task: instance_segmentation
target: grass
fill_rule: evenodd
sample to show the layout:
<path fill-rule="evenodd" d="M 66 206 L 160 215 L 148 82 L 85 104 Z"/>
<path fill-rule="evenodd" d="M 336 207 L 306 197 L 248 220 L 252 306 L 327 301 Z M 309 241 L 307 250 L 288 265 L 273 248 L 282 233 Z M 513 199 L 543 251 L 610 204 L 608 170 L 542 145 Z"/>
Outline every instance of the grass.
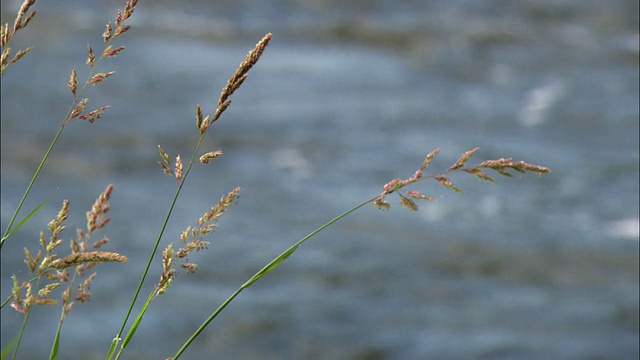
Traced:
<path fill-rule="evenodd" d="M 127 309 L 109 349 L 105 349 L 105 359 L 118 359 L 125 356 L 127 347 L 155 298 L 167 294 L 179 271 L 193 273 L 197 271 L 197 264 L 191 260 L 210 245 L 205 239 L 216 229 L 218 220 L 236 201 L 242 192 L 239 187 L 232 189 L 191 225 L 186 226 L 177 243 L 162 245 L 166 227 L 194 165 L 212 165 L 222 153 L 219 149 L 201 149 L 204 139 L 212 125 L 222 117 L 232 104 L 232 96 L 246 82 L 250 70 L 258 64 L 273 36 L 267 33 L 247 55 L 223 87 L 212 113 L 207 114 L 199 104 L 195 105 L 195 121 L 191 125 L 198 136 L 190 155 L 184 158 L 180 155 L 171 155 L 158 145 L 159 165 L 165 174 L 175 179 L 177 187 L 153 245 L 149 250 L 149 257 Z M 77 228 L 74 235 L 65 235 L 65 223 L 71 211 L 69 200 L 64 200 L 56 217 L 40 232 L 36 244 L 25 243 L 25 262 L 29 275 L 20 279 L 13 274 L 12 294 L 2 302 L 2 311 L 16 310 L 23 315 L 23 321 L 14 338 L 2 351 L 2 358 L 17 358 L 22 340 L 28 335 L 27 324 L 34 305 L 59 306 L 60 319 L 56 333 L 52 337 L 50 359 L 56 359 L 61 353 L 61 329 L 66 318 L 77 304 L 91 300 L 90 284 L 96 277 L 98 265 L 104 262 L 126 262 L 129 258 L 117 251 L 102 250 L 109 242 L 108 237 L 94 238 L 95 232 L 109 225 L 110 200 L 115 186 L 109 183 L 86 214 L 86 228 Z M 548 168 L 506 158 L 485 161 L 475 165 L 467 164 L 479 148 L 474 148 L 462 154 L 448 169 L 434 173 L 426 172 L 439 149 L 429 152 L 422 163 L 407 178 L 396 178 L 383 185 L 381 192 L 345 211 L 291 245 L 242 284 L 181 344 L 176 344 L 176 351 L 171 358 L 178 359 L 218 315 L 243 291 L 267 275 L 295 253 L 301 245 L 326 228 L 364 206 L 371 205 L 383 210 L 391 208 L 387 197 L 397 195 L 401 206 L 411 211 L 419 211 L 419 201 L 435 201 L 431 197 L 410 188 L 423 181 L 431 181 L 457 192 L 464 192 L 450 180 L 450 173 L 463 172 L 484 181 L 495 181 L 493 173 L 509 177 L 513 171 L 522 173 L 547 174 Z M 3 233 L 0 248 L 21 228 L 36 232 L 37 224 L 31 224 L 33 217 L 52 197 L 42 199 L 34 209 L 24 210 L 25 201 L 30 195 L 34 184 L 67 126 L 79 121 L 96 122 L 108 113 L 109 105 L 88 108 L 89 100 L 85 95 L 90 85 L 98 86 L 105 81 L 111 81 L 116 72 L 102 69 L 102 60 L 115 57 L 126 49 L 119 42 L 131 28 L 127 23 L 136 9 L 137 1 L 129 0 L 112 21 L 104 26 L 101 49 L 88 44 L 85 62 L 90 69 L 89 76 L 79 81 L 76 69 L 71 69 L 67 85 L 72 96 L 66 114 L 61 114 L 60 125 Z M 29 52 L 31 48 L 14 51 L 11 47 L 14 37 L 26 29 L 37 13 L 32 10 L 36 0 L 26 0 L 22 5 L 12 26 L 7 23 L 2 28 L 2 47 L 1 70 L 2 74 Z M 147 284 L 149 276 L 160 279 L 149 294 L 142 294 L 143 285 Z M 70 245 L 70 252 L 59 246 L 66 242 Z M 141 302 L 137 314 L 133 308 Z"/>

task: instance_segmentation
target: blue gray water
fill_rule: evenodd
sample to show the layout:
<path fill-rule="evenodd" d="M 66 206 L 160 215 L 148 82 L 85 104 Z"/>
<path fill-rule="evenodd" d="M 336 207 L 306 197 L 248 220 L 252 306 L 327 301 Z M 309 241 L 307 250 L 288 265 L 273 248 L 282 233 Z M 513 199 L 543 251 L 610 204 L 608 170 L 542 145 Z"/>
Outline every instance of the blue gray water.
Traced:
<path fill-rule="evenodd" d="M 474 162 L 507 156 L 552 168 L 548 176 L 520 175 L 485 184 L 462 174 L 452 178 L 466 192 L 463 196 L 425 181 L 415 188 L 439 200 L 422 204 L 419 212 L 411 214 L 397 204 L 388 213 L 366 207 L 312 239 L 268 277 L 240 295 L 185 353 L 185 358 L 272 359 L 574 359 L 597 358 L 633 359 L 638 357 L 638 288 L 639 64 L 638 1 L 459 1 L 361 1 L 257 2 L 142 2 L 132 19 L 133 29 L 122 39 L 128 49 L 104 67 L 118 72 L 101 86 L 89 89 L 90 106 L 112 105 L 104 118 L 93 124 L 73 123 L 67 128 L 26 205 L 28 210 L 57 190 L 56 195 L 29 224 L 6 243 L 2 251 L 2 299 L 9 295 L 12 272 L 26 279 L 22 247 L 36 248 L 37 234 L 56 213 L 62 200 L 69 197 L 73 209 L 66 234 L 70 238 L 97 196 L 110 183 L 114 184 L 108 249 L 127 254 L 129 263 L 101 265 L 92 287 L 93 299 L 71 311 L 62 332 L 62 358 L 102 359 L 122 319 L 177 185 L 156 166 L 158 143 L 172 155 L 188 156 L 196 136 L 193 114 L 196 102 L 211 112 L 221 88 L 249 49 L 268 31 L 275 37 L 220 121 L 211 129 L 204 148 L 224 150 L 224 156 L 192 171 L 162 243 L 177 242 L 177 235 L 232 188 L 242 186 L 242 198 L 222 219 L 207 251 L 191 258 L 201 266 L 194 276 L 180 275 L 167 293 L 156 300 L 132 342 L 128 358 L 144 359 L 169 357 L 225 298 L 279 252 L 342 211 L 380 192 L 382 185 L 394 177 L 409 177 L 431 149 L 442 148 L 430 169 L 445 170 L 462 152 L 479 145 Z M 99 47 L 103 24 L 112 18 L 121 1 L 67 1 L 64 5 L 38 4 L 39 14 L 13 46 L 35 45 L 33 52 L 8 69 L 2 80 L 2 231 L 71 101 L 66 85 L 72 66 L 86 76 L 85 43 Z M 47 355 L 59 314 L 47 308 L 33 312 L 19 358 L 39 359 Z M 2 310 L 2 346 L 15 334 L 22 318 L 8 307 Z M 16 1 L 2 3 L 3 23 L 17 7 Z M 161 265 L 156 261 L 146 292 L 158 278 Z"/>

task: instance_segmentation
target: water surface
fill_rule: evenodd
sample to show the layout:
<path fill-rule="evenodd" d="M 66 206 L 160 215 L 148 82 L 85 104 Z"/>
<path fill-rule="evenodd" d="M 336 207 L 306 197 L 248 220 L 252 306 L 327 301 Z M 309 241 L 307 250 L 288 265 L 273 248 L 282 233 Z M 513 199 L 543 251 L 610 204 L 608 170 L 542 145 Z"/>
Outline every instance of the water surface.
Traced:
<path fill-rule="evenodd" d="M 257 5 L 235 2 L 140 5 L 132 20 L 135 27 L 122 40 L 128 49 L 105 66 L 118 72 L 103 85 L 90 89 L 91 106 L 111 105 L 106 117 L 93 124 L 73 123 L 66 130 L 26 205 L 28 210 L 57 189 L 54 199 L 4 246 L 2 254 L 2 298 L 10 294 L 10 275 L 22 267 L 23 246 L 35 248 L 38 231 L 55 215 L 63 198 L 71 198 L 72 212 L 67 231 L 83 225 L 83 214 L 109 182 L 114 184 L 108 249 L 125 253 L 131 260 L 125 265 L 103 264 L 92 287 L 93 299 L 73 310 L 63 329 L 63 357 L 101 358 L 117 330 L 177 185 L 158 168 L 156 145 L 187 157 L 196 138 L 193 113 L 196 102 L 211 112 L 220 89 L 249 49 L 266 31 L 274 33 L 274 40 L 204 144 L 206 149 L 223 149 L 224 157 L 194 170 L 169 223 L 162 245 L 177 241 L 177 235 L 235 186 L 243 187 L 242 199 L 222 219 L 208 251 L 192 257 L 200 266 L 196 276 L 181 275 L 166 295 L 157 299 L 131 345 L 130 358 L 166 358 L 238 286 L 287 246 L 344 210 L 380 192 L 383 184 L 396 177 L 409 177 L 432 148 L 443 149 L 430 168 L 443 171 L 465 150 L 480 146 L 473 162 L 508 156 L 551 167 L 549 176 L 520 175 L 486 184 L 460 174 L 453 181 L 467 191 L 463 196 L 426 182 L 416 188 L 439 201 L 422 204 L 420 212 L 408 213 L 397 204 L 387 213 L 367 207 L 313 239 L 270 276 L 242 294 L 193 344 L 186 357 L 368 359 L 467 358 L 638 358 L 638 2 L 523 2 L 500 7 L 489 1 L 409 2 L 261 2 Z M 42 3 L 32 28 L 15 41 L 35 45 L 34 52 L 8 69 L 2 80 L 2 224 L 3 230 L 71 100 L 65 85 L 72 66 L 86 75 L 84 52 L 87 41 L 99 46 L 102 23 L 112 18 L 118 2 L 104 1 L 93 5 L 70 1 L 58 8 Z M 32 314 L 20 358 L 44 357 L 59 315 L 47 308 Z M 21 319 L 9 308 L 3 309 L 2 345 L 9 341 Z M 160 275 L 158 261 L 150 278 L 152 283 Z M 3 2 L 3 21 L 12 6 Z"/>

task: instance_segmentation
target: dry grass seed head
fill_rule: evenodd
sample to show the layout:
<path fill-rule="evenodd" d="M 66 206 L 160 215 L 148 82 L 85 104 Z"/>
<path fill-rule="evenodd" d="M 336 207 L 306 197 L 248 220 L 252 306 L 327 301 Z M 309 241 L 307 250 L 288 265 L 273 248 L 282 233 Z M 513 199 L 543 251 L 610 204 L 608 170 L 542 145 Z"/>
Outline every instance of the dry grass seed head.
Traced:
<path fill-rule="evenodd" d="M 505 176 L 513 176 L 507 172 L 507 169 L 512 169 L 521 173 L 530 172 L 536 173 L 539 175 L 550 173 L 550 171 L 548 168 L 540 166 L 527 163 L 523 161 L 514 161 L 509 158 L 503 158 L 495 160 L 491 160 L 480 163 L 476 168 L 489 168 Z"/>
<path fill-rule="evenodd" d="M 45 287 L 38 291 L 38 296 L 42 297 L 43 298 L 47 298 L 49 297 L 51 292 L 60 286 L 61 284 L 60 282 L 56 282 L 56 283 L 47 284 Z"/>
<path fill-rule="evenodd" d="M 47 273 L 47 278 L 50 280 L 56 280 L 60 282 L 60 283 L 65 282 L 69 282 L 71 279 L 68 269 L 63 269 L 65 270 L 58 270 L 52 271 Z"/>
<path fill-rule="evenodd" d="M 106 46 L 109 42 L 112 36 L 113 32 L 112 26 L 110 22 L 109 22 L 106 24 L 105 31 L 103 34 L 104 43 Z"/>
<path fill-rule="evenodd" d="M 214 151 L 212 151 L 204 154 L 199 158 L 199 162 L 205 164 L 206 164 L 211 160 L 217 157 L 222 155 L 222 151 L 218 150 Z"/>
<path fill-rule="evenodd" d="M 90 124 L 91 123 L 95 122 L 97 120 L 102 118 L 104 114 L 104 111 L 111 107 L 108 105 L 91 111 L 79 117 L 80 120 L 88 120 Z"/>
<path fill-rule="evenodd" d="M 16 32 L 21 29 L 27 27 L 32 18 L 37 14 L 34 10 L 25 17 L 30 8 L 35 2 L 35 0 L 25 0 L 22 4 L 15 18 L 12 30 L 9 30 L 9 24 L 6 23 L 0 27 L 0 44 L 2 48 L 2 53 L 0 56 L 0 75 L 3 75 L 5 70 L 10 63 L 15 63 L 32 49 L 31 47 L 19 50 L 13 58 L 9 61 L 9 56 L 11 52 L 11 48 L 7 46 L 11 41 Z"/>
<path fill-rule="evenodd" d="M 11 34 L 9 30 L 9 25 L 10 24 L 6 23 L 4 25 L 0 26 L 0 46 L 3 48 L 7 45 L 10 39 Z"/>
<path fill-rule="evenodd" d="M 51 268 L 59 270 L 80 265 L 87 263 L 114 262 L 127 262 L 128 258 L 125 256 L 114 252 L 96 251 L 89 252 L 74 253 L 59 259 L 53 260 L 49 265 Z"/>
<path fill-rule="evenodd" d="M 465 192 L 464 191 L 453 184 L 447 176 L 442 175 L 438 175 L 433 178 L 440 183 L 442 185 L 457 192 L 461 193 Z"/>
<path fill-rule="evenodd" d="M 83 99 L 79 101 L 75 108 L 72 112 L 69 117 L 69 119 L 73 119 L 80 115 L 85 109 L 88 102 L 88 98 L 83 98 Z"/>
<path fill-rule="evenodd" d="M 381 210 L 388 210 L 391 206 L 387 201 L 386 203 L 385 197 L 384 195 L 380 195 L 375 199 L 374 204 L 375 207 Z"/>
<path fill-rule="evenodd" d="M 90 81 L 93 86 L 94 84 L 94 86 L 100 83 L 112 75 L 115 74 L 115 71 L 109 71 L 111 72 L 103 73 L 98 73 L 93 76 Z"/>
<path fill-rule="evenodd" d="M 160 154 L 164 163 L 169 164 L 169 156 L 167 152 L 163 150 L 164 149 L 160 146 L 162 145 L 158 145 L 157 147 Z"/>
<path fill-rule="evenodd" d="M 80 284 L 77 287 L 77 291 L 78 293 L 74 300 L 81 302 L 80 303 L 86 302 L 90 300 L 91 293 L 90 292 L 90 285 L 92 280 L 96 277 L 96 273 L 93 273 L 88 277 Z"/>
<path fill-rule="evenodd" d="M 119 53 L 125 49 L 125 46 L 121 46 L 116 48 L 111 47 L 113 46 L 108 46 L 103 52 L 102 58 L 103 57 L 116 57 L 118 53 Z"/>
<path fill-rule="evenodd" d="M 111 184 L 107 186 L 104 192 L 100 194 L 100 195 L 93 205 L 91 211 L 86 212 L 87 222 L 87 227 L 89 234 L 93 233 L 94 231 L 103 227 L 109 222 L 110 218 L 105 214 L 110 210 L 109 202 L 111 194 L 114 188 L 115 187 Z"/>
<path fill-rule="evenodd" d="M 228 99 L 242 84 L 247 77 L 249 71 L 257 62 L 272 38 L 272 34 L 269 33 L 265 35 L 247 55 L 245 59 L 239 66 L 235 72 L 227 82 L 221 93 L 218 101 L 218 105 L 213 118 L 211 122 L 215 122 L 231 103 L 231 100 Z M 208 129 L 208 125 L 204 127 Z"/>
<path fill-rule="evenodd" d="M 429 165 L 434 157 L 439 153 L 440 149 L 438 148 L 436 148 L 426 156 L 425 160 L 423 162 L 420 167 L 420 170 L 425 170 L 428 165 L 429 167 Z"/>
<path fill-rule="evenodd" d="M 436 202 L 436 199 L 433 198 L 425 195 L 416 191 L 407 191 L 406 194 L 414 198 L 418 199 L 422 199 L 434 202 Z"/>
<path fill-rule="evenodd" d="M 26 309 L 22 295 L 22 289 L 30 285 L 29 283 L 25 282 L 20 285 L 16 276 L 12 274 L 12 279 L 13 283 L 12 292 L 13 299 L 11 305 L 15 310 L 22 313 L 26 313 Z"/>
<path fill-rule="evenodd" d="M 230 192 L 225 196 L 221 198 L 219 202 L 201 217 L 198 222 L 200 226 L 201 226 L 210 221 L 216 221 L 232 204 L 240 195 L 239 194 L 241 188 L 237 187 Z"/>
<path fill-rule="evenodd" d="M 116 26 L 120 27 L 124 21 L 128 19 L 133 13 L 137 4 L 138 0 L 129 0 L 125 5 L 124 9 L 122 11 L 118 10 L 118 13 L 116 19 Z"/>
<path fill-rule="evenodd" d="M 92 48 L 88 43 L 87 48 L 87 57 L 86 64 L 93 68 L 94 67 L 95 59 L 95 54 L 92 49 Z"/>
<path fill-rule="evenodd" d="M 174 172 L 176 180 L 177 180 L 179 184 L 181 179 L 182 179 L 183 171 L 183 163 L 181 159 L 180 155 L 177 155 L 175 163 L 175 172 Z"/>
<path fill-rule="evenodd" d="M 76 253 L 81 252 L 80 246 L 77 240 L 75 239 L 71 239 L 70 241 L 70 245 L 72 252 L 72 253 Z"/>
<path fill-rule="evenodd" d="M 110 240 L 106 236 L 101 239 L 97 241 L 94 242 L 91 247 L 95 249 L 97 249 L 101 247 L 107 243 Z"/>
<path fill-rule="evenodd" d="M 62 240 L 57 238 L 57 235 L 52 235 L 50 238 L 50 240 L 45 247 L 46 254 L 51 254 L 55 248 L 61 244 L 62 242 Z"/>
<path fill-rule="evenodd" d="M 173 267 L 173 254 L 174 256 L 173 244 L 169 244 L 163 252 L 163 258 L 162 262 L 163 266 L 163 270 L 158 284 L 156 287 L 156 295 L 160 295 L 164 294 L 173 281 L 175 277 L 175 270 Z"/>
<path fill-rule="evenodd" d="M 35 4 L 36 0 L 25 0 L 22 4 L 16 17 L 13 28 L 14 29 L 14 33 L 18 30 L 23 28 L 27 26 L 30 21 L 36 14 L 35 10 L 29 14 L 25 20 L 24 15 L 29 11 L 30 7 Z"/>
<path fill-rule="evenodd" d="M 26 257 L 25 262 L 27 265 L 31 273 L 35 272 L 37 265 L 40 261 L 41 257 L 41 250 L 38 250 L 38 252 L 34 258 L 33 256 L 29 249 L 25 247 L 24 249 Z"/>
<path fill-rule="evenodd" d="M 72 94 L 75 95 L 77 90 L 77 84 L 78 86 L 77 79 L 77 74 L 74 67 L 71 73 L 70 78 L 67 84 Z"/>
<path fill-rule="evenodd" d="M 74 303 L 70 301 L 71 288 L 66 288 L 63 292 L 62 297 L 63 301 L 62 304 L 64 311 L 64 312 L 65 317 L 72 308 L 73 308 L 74 304 Z"/>
<path fill-rule="evenodd" d="M 197 104 L 196 107 L 196 127 L 201 131 L 202 128 L 203 114 L 200 104 Z"/>
<path fill-rule="evenodd" d="M 452 171 L 463 167 L 468 160 L 474 155 L 473 154 L 479 150 L 479 146 L 475 148 L 470 150 L 462 154 L 460 158 L 450 167 L 448 171 Z"/>
<path fill-rule="evenodd" d="M 398 194 L 399 198 L 400 196 L 400 201 L 402 206 L 407 208 L 412 211 L 417 211 L 418 209 L 418 207 L 416 203 L 412 200 L 405 196 L 401 194 Z"/>
<path fill-rule="evenodd" d="M 0 64 L 2 73 L 4 73 L 4 69 L 7 67 L 8 63 L 8 58 L 10 54 L 10 49 L 9 47 L 5 47 L 2 52 L 1 56 L 0 57 Z"/>
<path fill-rule="evenodd" d="M 19 50 L 9 62 L 12 64 L 16 62 L 21 59 L 21 58 L 32 50 L 32 47 L 27 47 L 29 48 Z"/>
<path fill-rule="evenodd" d="M 187 262 L 179 265 L 185 269 L 186 273 L 191 274 L 195 273 L 197 270 L 198 265 L 194 263 Z"/>
<path fill-rule="evenodd" d="M 64 229 L 63 222 L 68 219 L 69 206 L 70 202 L 67 198 L 63 202 L 62 206 L 57 215 L 55 219 L 51 220 L 49 223 L 49 229 L 52 234 L 58 234 Z"/>

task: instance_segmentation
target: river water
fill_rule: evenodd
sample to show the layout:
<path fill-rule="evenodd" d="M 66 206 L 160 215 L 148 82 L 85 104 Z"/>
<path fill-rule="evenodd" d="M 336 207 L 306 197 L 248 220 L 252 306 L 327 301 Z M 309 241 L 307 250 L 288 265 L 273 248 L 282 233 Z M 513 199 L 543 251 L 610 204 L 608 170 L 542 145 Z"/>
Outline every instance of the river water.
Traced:
<path fill-rule="evenodd" d="M 107 184 L 114 184 L 110 223 L 101 233 L 112 239 L 106 249 L 127 254 L 129 263 L 98 265 L 90 303 L 76 305 L 63 326 L 61 358 L 100 359 L 117 332 L 177 186 L 156 164 L 158 143 L 171 154 L 188 158 L 197 137 L 193 117 L 196 102 L 210 112 L 224 83 L 251 47 L 268 31 L 274 34 L 271 44 L 203 145 L 206 150 L 223 149 L 224 156 L 191 172 L 160 246 L 179 241 L 177 235 L 235 186 L 243 187 L 242 198 L 223 217 L 207 251 L 191 257 L 200 266 L 195 276 L 180 275 L 166 294 L 155 300 L 132 342 L 126 359 L 168 358 L 225 298 L 282 250 L 338 214 L 380 192 L 383 184 L 394 178 L 411 176 L 430 150 L 442 148 L 429 170 L 444 171 L 465 150 L 481 147 L 471 162 L 507 157 L 551 167 L 551 175 L 518 175 L 487 184 L 460 173 L 451 179 L 467 192 L 462 195 L 425 181 L 415 187 L 438 201 L 420 204 L 420 212 L 409 213 L 393 200 L 390 212 L 366 207 L 311 239 L 274 272 L 243 293 L 215 320 L 185 353 L 185 358 L 272 359 L 531 359 L 638 358 L 638 208 L 639 144 L 638 3 L 633 1 L 457 1 L 355 1 L 206 1 L 141 3 L 130 22 L 135 27 L 120 40 L 128 48 L 102 68 L 117 72 L 102 85 L 89 88 L 90 107 L 112 106 L 98 122 L 68 125 L 24 208 L 31 209 L 56 190 L 54 198 L 2 248 L 2 299 L 10 295 L 12 273 L 26 280 L 23 246 L 36 250 L 38 233 L 56 213 L 63 198 L 72 200 L 66 240 L 83 224 L 83 215 Z M 87 41 L 99 50 L 103 25 L 122 3 L 69 1 L 63 5 L 37 4 L 38 15 L 12 46 L 34 45 L 34 51 L 8 69 L 2 80 L 2 226 L 3 232 L 30 178 L 57 129 L 71 99 L 66 86 L 71 67 L 86 77 L 85 53 Z M 31 316 L 19 358 L 40 359 L 47 355 L 59 315 L 50 308 L 37 308 Z M 2 309 L 2 346 L 16 334 L 22 317 L 8 307 Z M 143 293 L 144 298 L 161 272 L 158 258 Z M 18 3 L 2 2 L 2 20 L 8 22 Z"/>

